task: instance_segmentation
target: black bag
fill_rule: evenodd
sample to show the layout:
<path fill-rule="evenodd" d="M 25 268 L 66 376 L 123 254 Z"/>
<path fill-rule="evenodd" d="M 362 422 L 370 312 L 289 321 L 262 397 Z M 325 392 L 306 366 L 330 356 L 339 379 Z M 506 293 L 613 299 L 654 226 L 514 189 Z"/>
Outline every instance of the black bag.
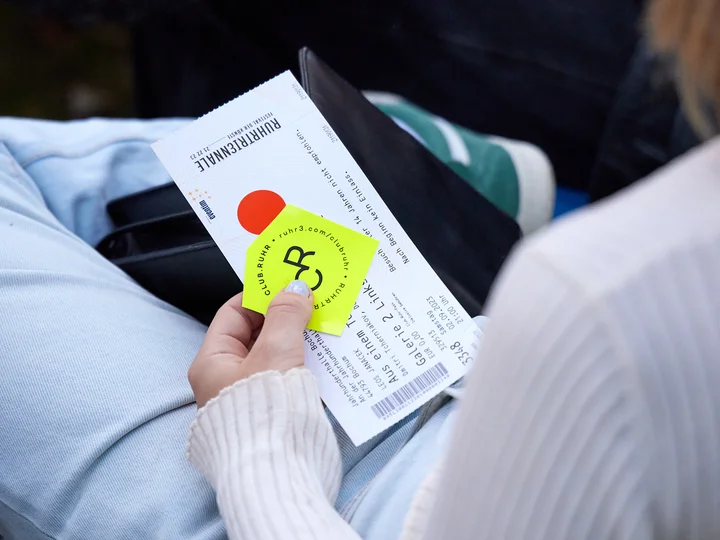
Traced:
<path fill-rule="evenodd" d="M 511 248 L 521 235 L 516 223 L 489 202 L 341 78 L 305 47 L 300 53 L 300 68 L 303 87 L 425 258 L 468 312 L 475 315 L 480 311 L 493 281 Z M 119 228 L 100 242 L 97 248 L 103 255 L 124 270 L 150 292 L 207 323 L 225 300 L 242 290 L 242 284 L 174 183 L 110 202 L 108 212 Z"/>

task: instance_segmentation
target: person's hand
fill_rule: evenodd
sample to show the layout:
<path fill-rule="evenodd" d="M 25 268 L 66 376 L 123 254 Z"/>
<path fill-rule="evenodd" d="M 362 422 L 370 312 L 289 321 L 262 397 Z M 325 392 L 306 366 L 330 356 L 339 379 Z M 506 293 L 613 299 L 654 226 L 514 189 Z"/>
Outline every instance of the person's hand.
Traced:
<path fill-rule="evenodd" d="M 235 296 L 219 309 L 210 326 L 200 350 L 188 371 L 188 378 L 199 408 L 218 395 L 222 389 L 259 372 L 274 370 L 283 372 L 304 365 L 304 341 L 303 332 L 312 315 L 313 305 L 312 295 L 308 285 L 301 281 L 294 281 L 274 298 L 269 307 L 266 317 L 242 307 L 242 294 Z"/>

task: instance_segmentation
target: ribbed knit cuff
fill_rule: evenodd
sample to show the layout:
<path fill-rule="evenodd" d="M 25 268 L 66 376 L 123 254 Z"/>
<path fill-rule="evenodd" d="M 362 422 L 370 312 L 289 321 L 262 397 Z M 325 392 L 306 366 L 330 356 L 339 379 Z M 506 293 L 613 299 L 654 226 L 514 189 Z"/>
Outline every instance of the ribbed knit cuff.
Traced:
<path fill-rule="evenodd" d="M 337 442 L 321 403 L 315 379 L 306 368 L 297 368 L 284 373 L 264 371 L 225 389 L 199 411 L 190 428 L 187 450 L 188 458 L 209 481 L 218 493 L 218 503 L 229 533 L 232 529 L 237 537 L 272 538 L 286 526 L 299 532 L 297 526 L 309 533 L 318 527 L 325 528 L 337 517 L 330 515 L 315 515 L 303 507 L 311 503 L 314 507 L 323 498 L 330 511 L 337 494 L 341 478 L 341 461 Z"/>

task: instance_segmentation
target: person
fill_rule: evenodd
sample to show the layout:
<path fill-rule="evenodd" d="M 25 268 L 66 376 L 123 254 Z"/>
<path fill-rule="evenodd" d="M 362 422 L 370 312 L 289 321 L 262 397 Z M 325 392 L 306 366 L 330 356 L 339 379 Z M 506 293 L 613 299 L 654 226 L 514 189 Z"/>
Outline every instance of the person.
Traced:
<path fill-rule="evenodd" d="M 106 200 L 168 180 L 147 145 L 180 126 L 182 121 L 143 122 L 94 120 L 66 125 L 5 119 L 0 124 L 0 342 L 2 373 L 0 380 L 0 536 L 7 539 L 167 538 L 310 537 L 331 533 L 376 538 L 419 534 L 428 538 L 525 537 L 585 538 L 663 536 L 682 538 L 711 537 L 719 531 L 715 517 L 717 476 L 713 388 L 719 379 L 711 359 L 717 347 L 717 184 L 714 172 L 718 142 L 713 142 L 629 194 L 534 237 L 515 257 L 498 284 L 487 313 L 492 316 L 483 351 L 460 402 L 441 400 L 360 448 L 351 448 L 331 417 L 329 430 L 306 371 L 282 369 L 298 361 L 285 350 L 255 347 L 261 342 L 274 344 L 272 313 L 246 356 L 239 344 L 233 305 L 222 311 L 197 360 L 193 384 L 203 404 L 190 443 L 190 457 L 211 480 L 208 484 L 185 459 L 185 430 L 197 412 L 185 375 L 205 338 L 207 328 L 148 294 L 89 247 L 111 229 L 104 210 Z M 247 467 L 260 454 L 236 454 L 228 467 L 224 446 L 203 447 L 200 436 L 229 435 L 215 442 L 261 445 L 263 433 L 250 409 L 235 407 L 209 430 L 207 426 L 252 386 L 266 402 L 279 390 L 302 389 L 290 412 L 277 402 L 262 410 L 275 428 L 299 428 L 291 446 L 267 439 L 273 467 Z M 695 86 L 715 97 L 716 55 L 692 55 L 694 42 L 713 52 L 711 31 L 690 33 L 698 42 L 677 41 L 692 27 L 717 20 L 716 4 L 674 1 L 657 3 L 657 16 L 681 4 L 683 9 L 664 18 L 675 29 L 658 35 L 690 65 L 704 57 Z M 300 333 L 304 295 L 287 291 L 275 306 L 283 311 L 275 331 Z M 315 446 L 297 420 L 302 415 L 329 444 Z M 221 342 L 233 340 L 235 354 L 223 358 L 214 353 Z M 256 431 L 251 437 L 232 438 L 247 428 Z M 283 412 L 295 415 L 283 425 Z"/>
<path fill-rule="evenodd" d="M 479 357 L 462 393 L 457 413 L 444 414 L 441 422 L 428 421 L 359 493 L 352 509 L 341 515 L 335 507 L 342 476 L 342 461 L 332 426 L 324 413 L 314 378 L 303 366 L 303 330 L 313 309 L 308 288 L 298 281 L 276 298 L 266 320 L 241 308 L 238 296 L 218 312 L 188 375 L 200 409 L 189 434 L 188 457 L 217 490 L 217 499 L 230 539 L 332 538 L 473 539 L 700 539 L 720 536 L 720 397 L 716 390 L 720 384 L 720 173 L 720 138 L 715 139 L 617 197 L 573 216 L 528 240 L 515 254 L 497 283 L 488 310 L 489 321 Z M 656 46 L 676 59 L 689 114 L 707 132 L 715 123 L 706 111 L 720 106 L 720 39 L 714 29 L 720 18 L 720 0 L 654 0 L 648 13 Z"/>

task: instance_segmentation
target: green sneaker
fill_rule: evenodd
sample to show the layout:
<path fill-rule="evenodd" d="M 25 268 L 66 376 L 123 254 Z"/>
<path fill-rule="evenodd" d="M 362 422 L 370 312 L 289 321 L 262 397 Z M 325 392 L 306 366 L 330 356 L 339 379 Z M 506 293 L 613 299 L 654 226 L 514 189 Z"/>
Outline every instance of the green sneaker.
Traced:
<path fill-rule="evenodd" d="M 537 147 L 529 143 L 476 133 L 440 118 L 394 94 L 379 92 L 364 92 L 366 98 L 395 121 L 402 128 L 414 137 L 438 158 L 452 169 L 475 189 L 498 207 L 515 219 L 525 234 L 535 231 L 552 219 L 555 196 L 555 185 L 553 169 L 547 156 Z"/>

